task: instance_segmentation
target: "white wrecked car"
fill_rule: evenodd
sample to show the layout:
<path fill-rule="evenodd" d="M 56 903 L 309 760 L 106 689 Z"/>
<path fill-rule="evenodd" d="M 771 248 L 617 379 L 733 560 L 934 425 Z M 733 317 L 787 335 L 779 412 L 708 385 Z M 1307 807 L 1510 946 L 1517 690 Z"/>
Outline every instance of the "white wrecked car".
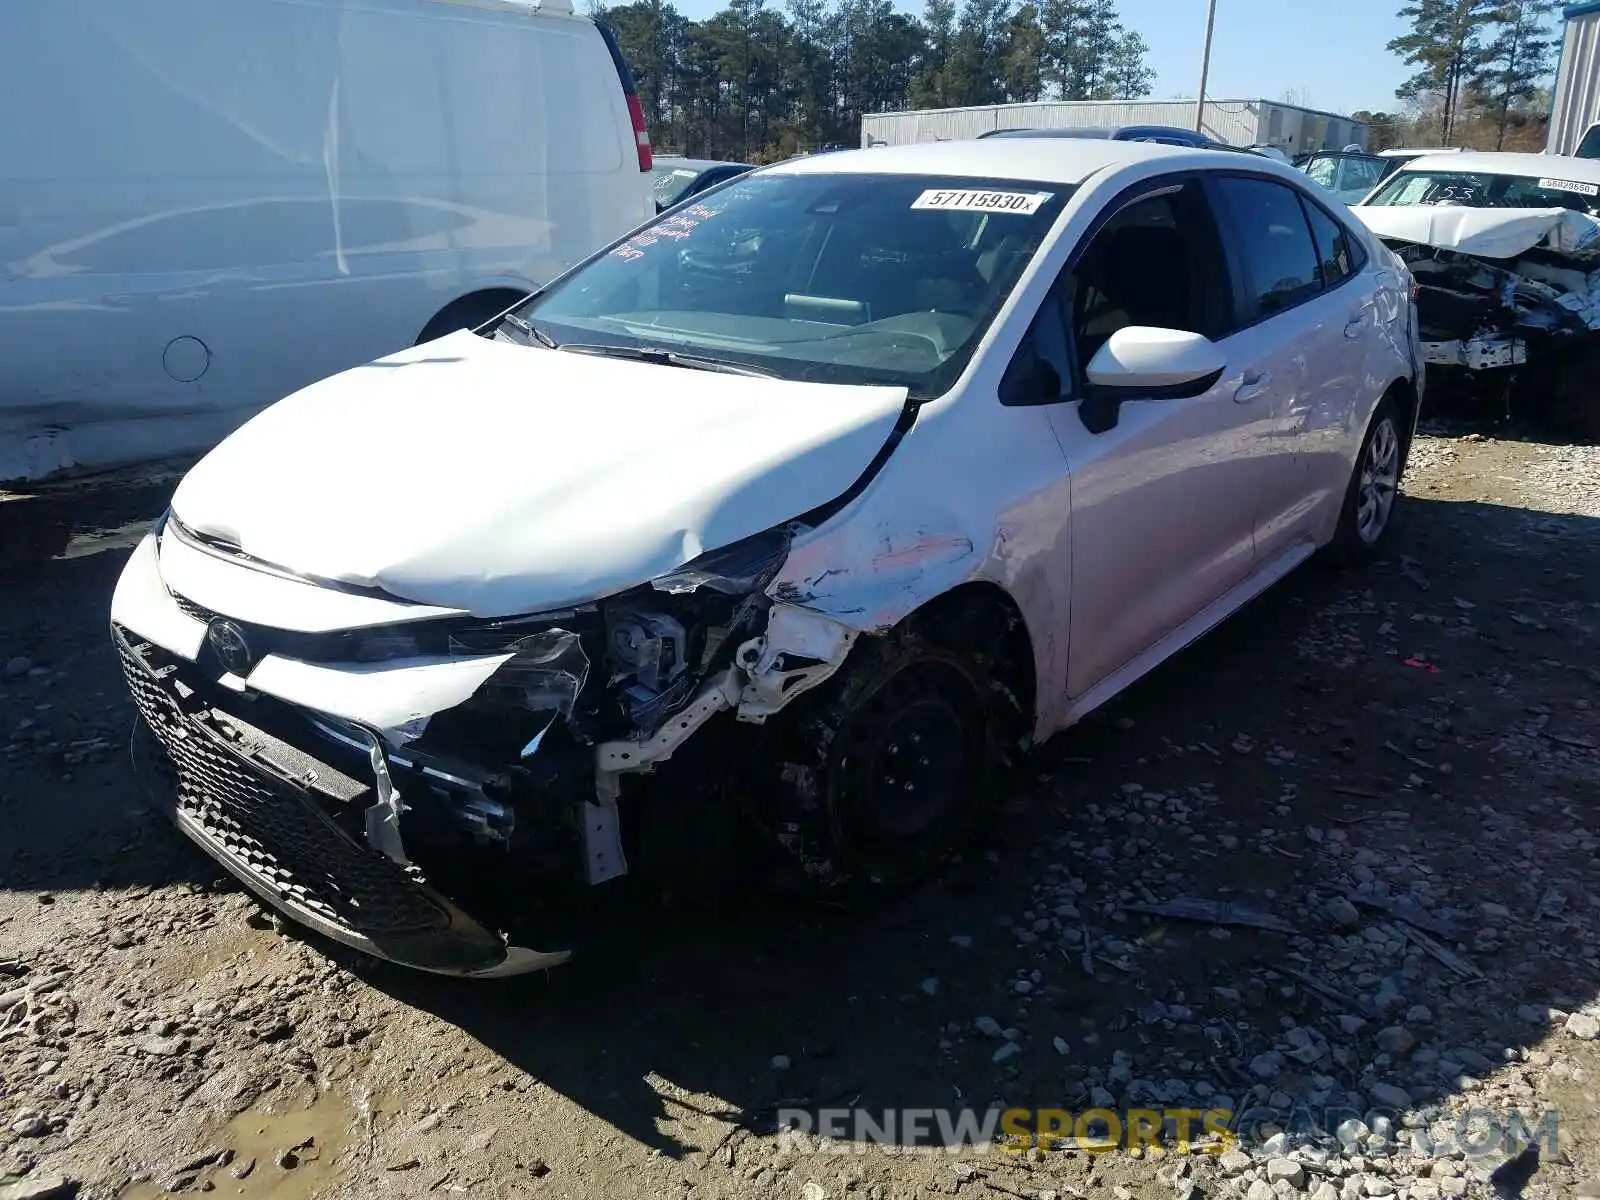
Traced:
<path fill-rule="evenodd" d="M 1450 394 L 1516 408 L 1582 435 L 1600 436 L 1600 402 L 1593 390 L 1600 356 L 1600 161 L 1537 154 L 1453 152 L 1419 158 L 1406 163 L 1353 212 L 1405 260 L 1419 286 L 1418 305 L 1425 361 L 1443 369 L 1434 388 L 1435 402 Z"/>
<path fill-rule="evenodd" d="M 506 316 L 493 334 L 465 331 L 328 379 L 291 396 L 241 428 L 182 480 L 167 515 L 133 553 L 112 602 L 112 626 L 139 709 L 174 769 L 177 822 L 269 904 L 343 942 L 415 967 L 462 975 L 511 974 L 561 961 L 566 951 L 507 945 L 508 909 L 468 916 L 476 880 L 569 879 L 599 884 L 649 862 L 692 875 L 737 825 L 797 881 L 838 894 L 903 884 L 942 862 L 980 819 L 1007 754 L 1073 723 L 1324 547 L 1360 558 L 1387 530 L 1422 390 L 1409 278 L 1397 259 L 1290 168 L 1264 160 L 1114 141 L 996 140 L 805 157 L 731 181 L 609 247 Z"/>

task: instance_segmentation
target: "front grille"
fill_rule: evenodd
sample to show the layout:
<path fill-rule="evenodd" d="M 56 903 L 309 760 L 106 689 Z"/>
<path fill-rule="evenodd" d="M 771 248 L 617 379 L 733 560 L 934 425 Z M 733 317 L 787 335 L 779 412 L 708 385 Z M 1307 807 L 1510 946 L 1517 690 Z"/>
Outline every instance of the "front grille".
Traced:
<path fill-rule="evenodd" d="M 136 707 L 175 768 L 177 809 L 205 834 L 205 848 L 252 878 L 272 894 L 332 924 L 373 942 L 447 933 L 453 923 L 451 912 L 396 864 L 352 839 L 327 815 L 308 791 L 276 776 L 226 745 L 215 726 L 216 713 L 178 677 L 178 665 L 156 647 L 131 641 L 122 629 L 114 627 L 114 635 Z"/>
<path fill-rule="evenodd" d="M 215 618 L 216 614 L 183 596 L 176 593 L 169 593 L 179 609 L 188 616 L 200 622 L 208 624 Z"/>

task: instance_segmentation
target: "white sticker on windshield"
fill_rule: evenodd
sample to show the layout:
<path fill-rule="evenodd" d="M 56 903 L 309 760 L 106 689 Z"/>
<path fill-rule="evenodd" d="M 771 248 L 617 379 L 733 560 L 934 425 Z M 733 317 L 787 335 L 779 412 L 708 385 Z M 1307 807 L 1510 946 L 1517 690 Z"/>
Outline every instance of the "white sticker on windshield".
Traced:
<path fill-rule="evenodd" d="M 1546 190 L 1561 191 L 1573 193 L 1591 197 L 1600 196 L 1600 185 L 1576 181 L 1569 181 L 1557 179 L 1542 178 L 1537 181 L 1539 188 Z"/>
<path fill-rule="evenodd" d="M 994 190 L 928 190 L 921 193 L 911 205 L 912 210 L 932 210 L 1033 215 L 1044 204 L 1053 198 L 1053 192 L 1014 192 Z"/>

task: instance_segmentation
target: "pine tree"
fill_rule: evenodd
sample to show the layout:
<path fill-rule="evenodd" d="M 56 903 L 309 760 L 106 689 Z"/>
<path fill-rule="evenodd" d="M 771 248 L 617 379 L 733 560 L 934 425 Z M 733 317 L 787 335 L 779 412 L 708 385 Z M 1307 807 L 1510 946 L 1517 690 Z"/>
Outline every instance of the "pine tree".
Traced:
<path fill-rule="evenodd" d="M 1008 23 L 1002 62 L 1005 99 L 1013 102 L 1036 101 L 1042 96 L 1043 35 L 1036 6 L 1031 2 L 1024 2 Z"/>
<path fill-rule="evenodd" d="M 1001 102 L 1004 98 L 1003 72 L 1008 25 L 1012 14 L 1011 0 L 966 0 L 959 19 L 951 55 L 950 72 L 951 102 L 958 105 L 981 105 Z"/>
<path fill-rule="evenodd" d="M 1157 75 L 1145 62 L 1149 47 L 1137 31 L 1126 31 L 1117 42 L 1110 59 L 1108 74 L 1109 87 L 1114 99 L 1137 99 L 1151 95 Z"/>
<path fill-rule="evenodd" d="M 1556 41 L 1551 22 L 1559 6 L 1558 0 L 1503 0 L 1496 15 L 1499 31 L 1484 51 L 1471 81 L 1472 89 L 1487 101 L 1496 121 L 1496 151 L 1503 148 L 1512 107 L 1516 102 L 1530 97 L 1552 70 Z"/>
<path fill-rule="evenodd" d="M 1449 143 L 1466 86 L 1483 61 L 1483 37 L 1501 6 L 1496 0 L 1416 0 L 1398 12 L 1412 24 L 1412 32 L 1389 42 L 1388 49 L 1419 70 L 1396 91 L 1400 98 L 1413 99 L 1432 94 L 1439 96 L 1442 108 L 1442 138 Z"/>
<path fill-rule="evenodd" d="M 784 62 L 787 93 L 794 99 L 793 123 L 798 133 L 796 149 L 801 142 L 812 149 L 830 140 L 831 92 L 833 85 L 832 65 L 826 50 L 824 37 L 827 17 L 826 0 L 788 0 L 789 27 Z"/>
<path fill-rule="evenodd" d="M 925 13 L 922 22 L 927 49 L 911 86 L 911 103 L 918 108 L 939 108 L 952 104 L 949 74 L 955 39 L 958 7 L 956 0 L 926 0 Z"/>

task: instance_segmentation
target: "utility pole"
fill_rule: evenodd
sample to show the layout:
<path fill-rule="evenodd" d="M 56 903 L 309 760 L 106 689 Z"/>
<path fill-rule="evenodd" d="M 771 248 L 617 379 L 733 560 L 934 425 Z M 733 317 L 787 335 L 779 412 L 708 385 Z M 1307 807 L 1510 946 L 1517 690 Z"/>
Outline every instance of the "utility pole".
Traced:
<path fill-rule="evenodd" d="M 1203 119 L 1211 53 L 1217 0 L 1208 0 L 1208 11 L 1198 98 L 1196 105 L 1194 127 L 1196 132 L 1203 132 Z"/>

